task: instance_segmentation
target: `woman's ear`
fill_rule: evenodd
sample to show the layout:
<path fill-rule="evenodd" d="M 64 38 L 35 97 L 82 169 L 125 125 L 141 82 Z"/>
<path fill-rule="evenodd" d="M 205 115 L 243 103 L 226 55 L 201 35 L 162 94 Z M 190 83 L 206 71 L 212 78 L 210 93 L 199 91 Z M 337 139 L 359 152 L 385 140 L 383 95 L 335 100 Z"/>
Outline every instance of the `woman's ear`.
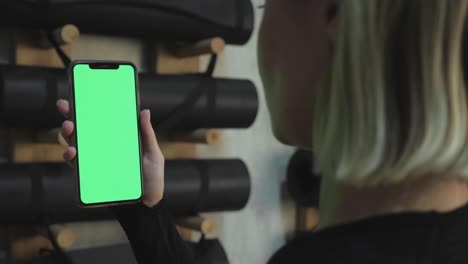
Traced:
<path fill-rule="evenodd" d="M 334 47 L 336 41 L 338 28 L 338 7 L 337 0 L 329 0 L 329 5 L 327 9 L 327 33 L 330 44 L 330 46 Z"/>

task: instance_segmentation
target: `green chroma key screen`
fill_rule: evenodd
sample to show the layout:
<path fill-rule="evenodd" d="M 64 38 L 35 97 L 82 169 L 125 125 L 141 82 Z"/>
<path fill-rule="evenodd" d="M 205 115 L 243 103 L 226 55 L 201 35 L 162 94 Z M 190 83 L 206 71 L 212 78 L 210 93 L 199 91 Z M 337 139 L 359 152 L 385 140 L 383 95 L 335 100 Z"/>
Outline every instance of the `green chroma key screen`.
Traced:
<path fill-rule="evenodd" d="M 73 69 L 73 74 L 75 105 L 77 151 L 77 165 L 79 184 L 80 202 L 86 205 L 123 201 L 136 200 L 141 197 L 142 191 L 138 126 L 135 69 L 130 65 L 121 64 L 117 69 L 93 69 L 87 64 L 76 64 Z"/>

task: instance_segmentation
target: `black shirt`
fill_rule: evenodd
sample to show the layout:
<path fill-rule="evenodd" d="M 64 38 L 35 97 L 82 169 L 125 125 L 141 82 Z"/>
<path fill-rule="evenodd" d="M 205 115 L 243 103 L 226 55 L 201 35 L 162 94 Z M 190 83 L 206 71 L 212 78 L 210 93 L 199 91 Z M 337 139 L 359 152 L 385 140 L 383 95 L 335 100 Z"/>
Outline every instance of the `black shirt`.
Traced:
<path fill-rule="evenodd" d="M 194 263 L 194 258 L 193 253 L 185 242 L 181 239 L 173 221 L 172 217 L 166 207 L 164 199 L 154 208 L 150 208 L 141 203 L 113 207 L 113 210 L 116 215 L 118 220 L 126 233 L 136 258 L 139 264 L 174 263 Z"/>
<path fill-rule="evenodd" d="M 448 213 L 405 213 L 375 217 L 325 229 L 321 231 L 304 235 L 290 242 L 276 253 L 268 263 L 274 264 L 291 263 L 355 263 L 364 264 L 369 263 L 394 264 L 441 263 L 445 264 L 468 263 L 468 205 Z M 156 208 L 150 209 L 141 204 L 127 205 L 114 208 L 118 218 L 129 239 L 139 264 L 160 263 L 194 263 L 193 254 L 188 248 L 184 241 L 180 238 L 170 215 L 162 201 Z"/>

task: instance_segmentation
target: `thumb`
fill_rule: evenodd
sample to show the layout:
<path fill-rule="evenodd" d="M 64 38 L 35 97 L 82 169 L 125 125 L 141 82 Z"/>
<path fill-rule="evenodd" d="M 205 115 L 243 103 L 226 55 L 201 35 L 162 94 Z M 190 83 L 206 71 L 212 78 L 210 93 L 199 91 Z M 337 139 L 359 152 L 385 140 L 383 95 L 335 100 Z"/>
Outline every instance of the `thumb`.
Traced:
<path fill-rule="evenodd" d="M 152 126 L 151 121 L 150 110 L 144 110 L 140 112 L 141 134 L 142 139 L 143 151 L 145 153 L 152 153 L 150 154 L 156 153 L 160 154 L 160 150 L 158 144 L 153 127 Z"/>

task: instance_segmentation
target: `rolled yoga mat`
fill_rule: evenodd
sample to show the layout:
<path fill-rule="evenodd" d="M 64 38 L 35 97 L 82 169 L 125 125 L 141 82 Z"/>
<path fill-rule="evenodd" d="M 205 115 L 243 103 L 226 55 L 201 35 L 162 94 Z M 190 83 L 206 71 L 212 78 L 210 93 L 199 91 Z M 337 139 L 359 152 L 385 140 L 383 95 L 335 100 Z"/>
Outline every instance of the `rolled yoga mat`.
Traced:
<path fill-rule="evenodd" d="M 41 223 L 45 219 L 50 223 L 89 221 L 112 219 L 113 216 L 108 208 L 102 208 L 84 209 L 77 206 L 74 195 L 75 185 L 72 175 L 72 169 L 64 163 L 42 163 L 38 164 L 10 164 L 0 165 L 0 224 L 28 224 Z M 165 166 L 166 170 L 165 181 L 165 200 L 169 209 L 174 216 L 188 216 L 203 212 L 228 211 L 241 210 L 246 204 L 250 194 L 250 179 L 248 171 L 244 163 L 240 160 L 167 160 Z"/>
<path fill-rule="evenodd" d="M 0 4 L 0 9 L 3 13 L 0 17 L 0 26 L 7 27 L 43 28 L 50 29 L 68 24 L 74 24 L 78 26 L 81 32 L 99 34 L 135 37 L 165 41 L 195 41 L 213 37 L 222 37 L 228 44 L 244 44 L 250 39 L 254 26 L 254 14 L 252 4 L 250 0 L 152 0 L 2 0 Z"/>
<path fill-rule="evenodd" d="M 321 181 L 321 176 L 316 173 L 316 170 L 313 153 L 311 151 L 299 150 L 294 153 L 289 162 L 287 170 L 287 189 L 294 200 L 301 206 L 308 207 L 318 208 L 319 204 Z"/>
<path fill-rule="evenodd" d="M 258 96 L 254 84 L 247 80 L 219 79 L 205 77 L 201 75 L 157 75 L 143 72 L 139 77 L 141 107 L 150 109 L 152 113 L 152 122 L 158 132 L 173 131 L 189 131 L 201 128 L 248 128 L 255 120 L 258 109 Z M 0 121 L 9 127 L 44 129 L 48 129 L 61 126 L 62 118 L 56 108 L 56 99 L 69 97 L 68 81 L 65 70 L 60 69 L 44 68 L 3 65 L 0 69 Z"/>

